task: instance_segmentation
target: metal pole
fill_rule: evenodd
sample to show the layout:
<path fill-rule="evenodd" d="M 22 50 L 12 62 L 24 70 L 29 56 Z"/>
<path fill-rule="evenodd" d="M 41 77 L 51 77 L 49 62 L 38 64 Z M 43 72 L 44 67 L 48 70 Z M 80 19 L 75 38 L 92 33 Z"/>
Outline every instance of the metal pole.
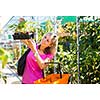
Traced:
<path fill-rule="evenodd" d="M 37 24 L 35 28 L 36 28 L 36 32 L 34 33 L 34 37 L 37 44 L 38 40 L 38 27 L 40 26 L 40 22 L 39 24 Z M 35 21 L 36 22 L 38 23 L 38 18 L 37 17 L 40 17 L 38 16 L 37 16 Z M 32 21 L 34 21 L 34 17 L 32 15 L 31 17 Z"/>
<path fill-rule="evenodd" d="M 38 18 L 36 19 L 38 20 L 36 20 L 38 24 L 37 23 L 36 30 L 36 35 L 35 33 L 36 39 L 36 44 L 38 41 L 38 27 L 40 27 L 40 24 Z M 39 17 L 39 16 L 38 15 L 38 17 Z"/>
<path fill-rule="evenodd" d="M 54 16 L 54 33 L 57 33 L 57 27 L 56 20 L 56 16 Z M 54 73 L 58 73 L 56 71 L 56 65 L 54 65 Z M 56 55 L 54 58 L 54 63 L 56 60 Z"/>
<path fill-rule="evenodd" d="M 21 46 L 21 42 L 19 40 L 19 57 L 21 57 L 21 50 L 22 52 Z"/>
<path fill-rule="evenodd" d="M 3 30 L 5 28 L 12 19 L 14 16 L 12 16 L 9 20 L 2 28 Z"/>
<path fill-rule="evenodd" d="M 56 20 L 56 16 L 54 16 L 54 33 L 57 33 L 57 27 Z"/>
<path fill-rule="evenodd" d="M 80 61 L 79 48 L 79 16 L 76 17 L 76 21 L 77 33 L 77 61 L 78 73 L 78 84 L 80 84 Z"/>

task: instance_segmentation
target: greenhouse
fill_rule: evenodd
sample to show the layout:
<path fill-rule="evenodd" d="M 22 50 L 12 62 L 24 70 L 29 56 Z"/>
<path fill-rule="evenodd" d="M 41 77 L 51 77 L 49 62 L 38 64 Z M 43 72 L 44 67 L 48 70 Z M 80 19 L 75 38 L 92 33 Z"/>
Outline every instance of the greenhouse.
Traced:
<path fill-rule="evenodd" d="M 46 35 L 46 33 L 51 33 L 56 34 L 58 41 L 56 54 L 53 59 L 48 62 L 47 61 L 47 66 L 42 70 L 43 72 L 43 77 L 36 80 L 32 83 L 39 84 L 100 84 L 100 16 L 9 16 L 3 17 L 5 16 L 0 16 L 0 80 L 0 84 L 22 84 L 23 75 L 18 75 L 18 62 L 22 56 L 26 52 L 29 47 L 21 41 L 27 40 L 29 42 L 30 39 L 34 41 L 36 44 L 41 43 L 42 37 Z M 36 60 L 39 65 L 38 61 L 39 57 L 38 59 L 39 53 L 40 51 L 36 52 L 34 52 L 34 56 L 36 56 Z M 48 48 L 46 52 L 50 51 L 49 50 Z M 40 69 L 35 69 L 38 70 Z"/>

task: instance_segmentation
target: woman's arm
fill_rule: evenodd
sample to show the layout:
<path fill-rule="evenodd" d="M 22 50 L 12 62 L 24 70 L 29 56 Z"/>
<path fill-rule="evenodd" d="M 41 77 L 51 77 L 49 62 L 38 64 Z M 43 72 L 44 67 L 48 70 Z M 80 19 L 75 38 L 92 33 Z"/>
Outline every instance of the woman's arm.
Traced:
<path fill-rule="evenodd" d="M 51 59 L 47 58 L 44 60 L 41 58 L 36 48 L 36 44 L 35 41 L 34 41 L 31 39 L 27 40 L 20 40 L 29 47 L 32 51 L 33 52 L 38 64 L 41 69 L 43 69 L 48 65 L 46 64 L 44 63 L 51 61 L 49 60 Z"/>
<path fill-rule="evenodd" d="M 36 51 L 34 55 L 40 68 L 43 69 L 48 65 L 45 63 L 50 61 L 50 59 L 48 58 L 44 59 L 46 60 L 41 59 L 41 58 L 38 52 Z"/>

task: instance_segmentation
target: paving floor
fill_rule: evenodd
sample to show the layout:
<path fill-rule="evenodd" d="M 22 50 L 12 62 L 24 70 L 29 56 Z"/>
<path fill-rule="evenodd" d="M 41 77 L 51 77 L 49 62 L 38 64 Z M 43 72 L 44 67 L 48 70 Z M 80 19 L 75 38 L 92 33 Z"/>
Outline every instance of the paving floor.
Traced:
<path fill-rule="evenodd" d="M 6 84 L 17 84 L 21 84 L 21 80 L 22 78 L 17 75 L 17 74 L 16 68 L 13 67 L 12 69 L 8 64 L 3 70 L 2 68 L 3 76 L 6 76 L 7 78 L 7 82 L 6 80 L 7 83 Z M 4 81 L 1 79 L 0 80 L 0 84 L 5 84 Z"/>

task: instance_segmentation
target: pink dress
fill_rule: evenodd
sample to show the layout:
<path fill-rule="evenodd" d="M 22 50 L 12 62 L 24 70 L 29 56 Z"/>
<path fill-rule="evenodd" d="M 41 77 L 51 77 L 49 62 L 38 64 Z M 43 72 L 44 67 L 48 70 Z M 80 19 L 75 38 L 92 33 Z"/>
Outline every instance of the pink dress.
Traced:
<path fill-rule="evenodd" d="M 43 77 L 43 75 L 42 71 L 39 66 L 37 62 L 36 61 L 36 57 L 35 59 L 34 54 L 31 50 L 27 56 L 26 63 L 26 64 L 24 72 L 22 79 L 22 83 L 27 84 L 34 84 L 34 81 L 39 79 Z M 46 58 L 53 59 L 53 55 L 51 54 L 41 54 L 40 56 L 44 61 Z"/>

